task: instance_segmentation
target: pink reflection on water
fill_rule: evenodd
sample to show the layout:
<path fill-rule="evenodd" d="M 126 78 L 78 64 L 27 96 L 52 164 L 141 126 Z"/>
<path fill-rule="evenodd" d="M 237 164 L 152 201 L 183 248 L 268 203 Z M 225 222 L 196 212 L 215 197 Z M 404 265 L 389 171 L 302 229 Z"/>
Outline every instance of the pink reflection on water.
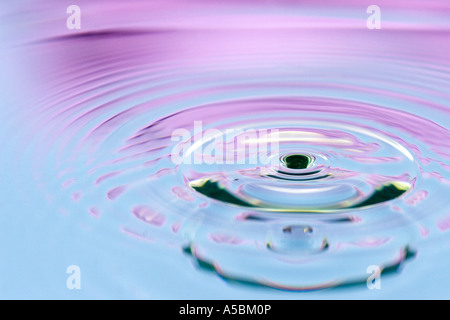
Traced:
<path fill-rule="evenodd" d="M 144 222 L 155 226 L 160 227 L 164 224 L 166 220 L 165 216 L 162 215 L 156 212 L 145 206 L 136 206 L 132 211 L 133 215 L 140 220 Z"/>

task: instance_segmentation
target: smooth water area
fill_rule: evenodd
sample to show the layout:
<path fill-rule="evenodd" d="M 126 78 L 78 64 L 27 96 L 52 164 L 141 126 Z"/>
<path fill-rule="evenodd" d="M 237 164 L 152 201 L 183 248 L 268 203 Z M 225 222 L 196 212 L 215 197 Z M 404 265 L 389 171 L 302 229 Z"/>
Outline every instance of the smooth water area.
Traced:
<path fill-rule="evenodd" d="M 382 10 L 382 30 L 368 30 L 366 6 L 359 2 L 307 1 L 222 1 L 95 1 L 79 0 L 83 22 L 80 30 L 66 29 L 66 5 L 58 1 L 18 1 L 0 4 L 0 88 L 0 140 L 2 151 L 0 162 L 0 298 L 127 299 L 187 299 L 450 298 L 450 4 L 445 1 L 377 1 Z M 68 290 L 66 269 L 73 264 L 81 269 L 81 290 Z M 381 268 L 381 290 L 368 290 L 369 266 Z"/>

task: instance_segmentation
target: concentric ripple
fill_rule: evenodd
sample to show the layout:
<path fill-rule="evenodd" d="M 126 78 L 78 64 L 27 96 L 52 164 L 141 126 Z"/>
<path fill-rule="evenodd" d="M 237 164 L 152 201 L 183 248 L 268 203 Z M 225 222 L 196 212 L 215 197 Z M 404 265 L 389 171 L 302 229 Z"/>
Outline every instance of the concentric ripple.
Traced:
<path fill-rule="evenodd" d="M 220 28 L 211 20 L 195 23 L 192 17 L 181 19 L 189 28 L 177 25 L 163 29 L 116 30 L 39 39 L 31 44 L 45 62 L 41 71 L 45 89 L 27 113 L 32 119 L 27 137 L 33 144 L 30 159 L 39 185 L 49 200 L 64 199 L 61 211 L 65 214 L 76 212 L 97 219 L 89 222 L 156 245 L 176 248 L 200 270 L 192 270 L 193 275 L 211 272 L 232 283 L 297 291 L 366 284 L 368 266 L 378 265 L 385 274 L 398 274 L 407 260 L 413 263 L 417 252 L 427 244 L 448 238 L 448 195 L 450 191 L 449 42 L 446 26 L 427 27 L 405 22 L 387 22 L 387 32 L 371 32 L 356 18 L 334 18 L 328 25 L 298 22 L 306 16 L 295 10 L 287 23 L 283 13 L 271 14 L 271 27 L 261 27 L 269 14 L 263 10 L 252 16 L 253 25 Z M 218 22 L 229 16 L 216 10 Z"/>
<path fill-rule="evenodd" d="M 414 156 L 398 142 L 383 135 L 374 128 L 367 126 L 352 127 L 351 123 L 337 120 L 338 115 L 333 115 L 333 110 L 344 107 L 345 102 L 289 99 L 285 101 L 279 99 L 275 101 L 252 101 L 238 102 L 228 106 L 221 105 L 209 106 L 202 112 L 204 121 L 208 121 L 208 113 L 217 114 L 215 108 L 220 109 L 233 110 L 233 116 L 245 118 L 249 112 L 253 118 L 250 122 L 240 121 L 224 124 L 228 128 L 233 128 L 237 132 L 247 132 L 248 128 L 258 128 L 258 131 L 272 132 L 251 142 L 261 147 L 268 140 L 271 154 L 265 154 L 263 158 L 276 159 L 269 165 L 231 165 L 224 160 L 214 166 L 202 166 L 198 169 L 189 162 L 188 168 L 181 167 L 185 179 L 190 181 L 189 185 L 198 192 L 216 200 L 241 206 L 275 211 L 314 212 L 366 207 L 397 198 L 409 190 L 418 170 L 414 163 Z M 230 148 L 226 146 L 235 142 L 236 149 L 241 148 L 236 137 L 227 137 L 229 141 L 223 141 L 224 146 L 218 146 L 217 138 L 214 139 L 216 149 L 225 150 L 230 154 Z M 308 150 L 311 155 L 295 155 L 294 150 Z M 188 111 L 178 115 L 184 119 L 189 119 Z M 161 126 L 170 127 L 170 123 L 163 122 Z M 276 112 L 279 117 L 275 120 L 272 114 Z M 211 140 L 203 138 L 206 144 L 210 144 Z M 357 106 L 369 110 L 371 106 Z M 231 150 L 231 154 L 238 154 L 238 150 Z M 277 145 L 275 151 L 273 145 L 275 138 Z M 254 147 L 254 153 L 262 151 Z M 265 128 L 265 124 L 270 124 L 270 128 Z M 187 150 L 189 155 L 195 151 Z M 240 109 L 246 110 L 242 115 Z M 320 103 L 325 104 L 321 109 Z M 201 163 L 207 162 L 202 158 Z"/>

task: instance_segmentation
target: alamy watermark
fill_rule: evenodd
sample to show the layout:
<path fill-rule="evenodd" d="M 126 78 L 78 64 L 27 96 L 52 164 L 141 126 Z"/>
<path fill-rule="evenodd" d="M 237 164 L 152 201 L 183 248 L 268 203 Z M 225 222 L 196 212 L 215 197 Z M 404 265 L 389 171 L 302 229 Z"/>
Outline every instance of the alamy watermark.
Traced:
<path fill-rule="evenodd" d="M 70 275 L 67 279 L 66 284 L 67 288 L 70 290 L 81 290 L 81 270 L 79 266 L 75 265 L 71 265 L 67 267 L 66 272 L 66 273 Z"/>
<path fill-rule="evenodd" d="M 381 29 L 381 8 L 376 5 L 372 5 L 367 8 L 367 14 L 372 14 L 368 17 L 367 22 L 367 28 L 371 30 L 377 29 Z"/>
<path fill-rule="evenodd" d="M 77 5 L 71 5 L 67 7 L 66 13 L 70 15 L 66 21 L 66 25 L 69 30 L 81 30 L 81 8 Z M 371 15 L 367 19 L 366 24 L 368 29 L 372 30 L 377 29 L 381 29 L 381 8 L 377 5 L 371 5 L 366 9 L 366 13 Z"/>
<path fill-rule="evenodd" d="M 74 4 L 67 7 L 66 13 L 70 15 L 67 19 L 66 22 L 67 29 L 72 30 L 81 30 L 81 8 Z M 371 15 L 367 19 L 366 24 L 368 29 L 373 30 L 377 30 L 381 29 L 381 8 L 376 5 L 370 5 L 367 9 L 366 13 Z"/>
<path fill-rule="evenodd" d="M 368 278 L 366 283 L 369 290 L 380 290 L 381 288 L 381 272 L 382 272 L 380 267 L 376 265 L 372 265 L 367 268 L 367 274 L 371 274 Z"/>
<path fill-rule="evenodd" d="M 239 164 L 266 165 L 272 163 L 276 164 L 279 160 L 275 157 L 279 150 L 279 133 L 277 129 L 244 129 L 240 128 L 216 129 L 216 128 L 204 130 L 202 121 L 195 121 L 193 132 L 186 129 L 180 128 L 173 131 L 171 138 L 172 142 L 177 142 L 171 153 L 171 159 L 174 164 Z"/>
<path fill-rule="evenodd" d="M 67 19 L 66 21 L 66 25 L 69 30 L 80 30 L 81 28 L 81 9 L 79 6 L 75 5 L 71 5 L 67 8 L 66 13 L 70 15 Z"/>

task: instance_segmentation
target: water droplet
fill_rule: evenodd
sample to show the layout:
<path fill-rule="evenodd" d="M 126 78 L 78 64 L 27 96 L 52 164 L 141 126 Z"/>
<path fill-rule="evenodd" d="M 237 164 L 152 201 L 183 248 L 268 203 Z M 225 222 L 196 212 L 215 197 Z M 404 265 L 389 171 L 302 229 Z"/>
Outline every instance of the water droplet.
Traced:
<path fill-rule="evenodd" d="M 288 234 L 296 235 L 300 235 L 304 234 L 305 235 L 309 235 L 313 233 L 313 231 L 312 227 L 308 226 L 289 226 L 284 228 L 283 229 L 283 233 Z"/>
<path fill-rule="evenodd" d="M 311 156 L 302 154 L 292 154 L 282 157 L 281 161 L 284 166 L 289 169 L 297 169 L 297 170 L 309 168 L 313 163 L 315 159 Z"/>
<path fill-rule="evenodd" d="M 270 232 L 267 246 L 269 250 L 277 253 L 293 255 L 306 255 L 319 253 L 328 249 L 328 240 L 319 234 L 316 234 L 311 226 L 305 225 L 291 225 L 283 228 L 276 227 Z"/>

